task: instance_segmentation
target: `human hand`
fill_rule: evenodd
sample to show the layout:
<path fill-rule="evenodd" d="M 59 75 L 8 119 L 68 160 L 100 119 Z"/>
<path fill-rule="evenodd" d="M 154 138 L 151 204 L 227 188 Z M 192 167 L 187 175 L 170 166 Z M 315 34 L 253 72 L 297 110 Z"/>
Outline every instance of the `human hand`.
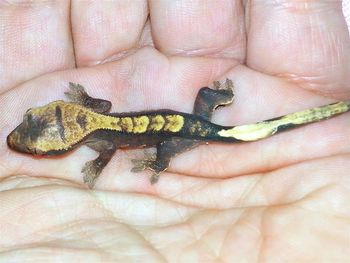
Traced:
<path fill-rule="evenodd" d="M 320 0 L 309 3 L 250 1 L 245 7 L 238 1 L 176 2 L 172 1 L 136 2 L 98 2 L 76 1 L 38 2 L 16 5 L 0 4 L 2 23 L 1 46 L 0 113 L 1 160 L 0 167 L 0 244 L 2 261 L 32 259 L 75 261 L 129 261 L 134 260 L 195 262 L 220 260 L 249 262 L 260 261 L 345 261 L 348 257 L 349 210 L 350 198 L 348 191 L 350 135 L 348 114 L 278 135 L 258 142 L 235 145 L 212 144 L 200 147 L 176 157 L 156 185 L 149 184 L 149 173 L 135 174 L 130 172 L 132 159 L 142 155 L 142 151 L 118 151 L 98 180 L 94 190 L 90 191 L 82 184 L 81 168 L 85 162 L 95 158 L 96 153 L 84 146 L 60 158 L 35 158 L 10 151 L 6 145 L 6 135 L 20 122 L 26 110 L 64 97 L 69 82 L 81 83 L 91 95 L 113 101 L 112 111 L 133 111 L 164 108 L 191 112 L 197 91 L 214 80 L 229 77 L 235 84 L 235 103 L 215 112 L 213 122 L 225 125 L 234 125 L 259 121 L 349 97 L 349 37 L 339 2 Z M 147 20 L 149 7 L 151 21 Z"/>

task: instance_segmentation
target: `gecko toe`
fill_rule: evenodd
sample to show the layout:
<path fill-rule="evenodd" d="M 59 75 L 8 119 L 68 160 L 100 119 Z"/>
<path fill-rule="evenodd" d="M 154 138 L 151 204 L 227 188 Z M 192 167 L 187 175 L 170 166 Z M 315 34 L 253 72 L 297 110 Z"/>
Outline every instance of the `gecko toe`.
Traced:
<path fill-rule="evenodd" d="M 222 84 L 222 83 L 218 81 L 214 81 L 213 84 L 214 91 L 215 90 L 224 90 L 231 91 L 233 94 L 234 84 L 233 86 L 233 81 L 230 79 L 226 78 L 225 83 Z"/>
<path fill-rule="evenodd" d="M 214 89 L 217 90 L 221 89 L 221 83 L 218 81 L 214 81 L 213 84 Z"/>
<path fill-rule="evenodd" d="M 69 91 L 64 92 L 65 95 L 73 102 L 77 103 L 81 103 L 87 97 L 88 97 L 87 93 L 85 91 L 83 86 L 79 84 L 77 84 L 70 82 L 69 85 Z"/>
<path fill-rule="evenodd" d="M 153 170 L 154 163 L 156 162 L 156 154 L 152 152 L 145 150 L 144 153 L 144 158 L 140 159 L 132 159 L 131 161 L 134 166 L 133 167 L 131 170 L 131 172 L 135 172 L 135 173 L 144 171 L 145 170 Z"/>
<path fill-rule="evenodd" d="M 158 173 L 154 173 L 150 178 L 150 182 L 152 185 L 158 182 L 160 174 Z"/>
<path fill-rule="evenodd" d="M 131 160 L 134 166 L 131 170 L 131 172 L 141 172 L 145 170 L 153 170 L 152 167 L 155 161 L 156 160 L 144 159 L 133 159 Z"/>

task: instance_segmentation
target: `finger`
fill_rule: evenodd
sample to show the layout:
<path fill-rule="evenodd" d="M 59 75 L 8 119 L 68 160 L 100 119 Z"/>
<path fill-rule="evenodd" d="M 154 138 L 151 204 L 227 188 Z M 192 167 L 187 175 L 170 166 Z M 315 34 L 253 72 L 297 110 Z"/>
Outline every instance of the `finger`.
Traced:
<path fill-rule="evenodd" d="M 194 55 L 206 55 L 228 57 L 243 61 L 245 52 L 245 39 L 243 13 L 242 5 L 240 1 L 229 1 L 231 0 L 217 1 L 206 0 L 204 1 L 177 1 L 168 0 L 164 1 L 150 1 L 150 11 L 153 34 L 155 45 L 163 52 L 169 54 Z"/>
<path fill-rule="evenodd" d="M 80 66 L 97 64 L 107 60 L 111 60 L 121 52 L 132 48 L 136 46 L 146 21 L 148 12 L 147 6 L 147 2 L 143 0 L 128 2 L 130 1 L 72 1 L 72 27 L 77 64 Z"/>
<path fill-rule="evenodd" d="M 349 70 L 350 66 L 350 48 L 349 35 L 341 7 L 341 1 L 295 1 L 285 0 L 283 1 L 251 1 L 249 7 L 249 24 L 247 60 L 247 64 L 252 68 L 265 73 L 281 76 L 300 85 L 305 88 L 320 91 L 327 94 L 342 93 L 346 92 L 350 78 Z"/>
<path fill-rule="evenodd" d="M 74 67 L 74 60 L 68 20 L 69 14 L 69 1 L 21 1 L 17 4 L 5 3 L 0 3 L 0 77 L 0 93 L 1 93 L 22 82 L 48 72 Z"/>
<path fill-rule="evenodd" d="M 349 29 L 350 25 L 350 1 L 348 0 L 343 0 L 342 2 L 342 6 L 345 19 Z"/>

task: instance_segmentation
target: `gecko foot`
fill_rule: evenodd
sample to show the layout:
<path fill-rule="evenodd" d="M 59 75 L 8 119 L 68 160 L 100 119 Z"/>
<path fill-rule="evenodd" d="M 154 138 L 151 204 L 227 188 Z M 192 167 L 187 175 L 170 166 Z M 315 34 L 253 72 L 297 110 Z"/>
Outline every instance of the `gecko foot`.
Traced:
<path fill-rule="evenodd" d="M 111 107 L 111 102 L 106 100 L 90 97 L 87 93 L 82 85 L 70 82 L 69 85 L 69 91 L 65 92 L 65 94 L 69 99 L 71 101 L 78 104 L 88 108 L 96 112 L 101 113 L 108 113 Z"/>
<path fill-rule="evenodd" d="M 233 90 L 234 88 L 233 83 L 231 79 L 226 78 L 225 82 L 226 83 L 222 84 L 218 81 L 214 81 L 213 84 L 214 89 L 217 90 L 231 90 L 233 94 Z"/>
<path fill-rule="evenodd" d="M 137 159 L 133 159 L 132 161 L 134 165 L 134 166 L 131 170 L 131 172 L 140 172 L 146 170 L 150 170 L 154 172 L 150 178 L 151 185 L 157 183 L 160 175 L 160 173 L 155 171 L 156 167 L 156 161 L 154 160 L 149 160 L 143 159 L 139 160 Z"/>
<path fill-rule="evenodd" d="M 84 175 L 83 178 L 84 183 L 87 184 L 90 189 L 95 185 L 96 180 L 100 174 L 102 170 L 96 163 L 94 160 L 86 163 L 85 164 L 81 171 Z"/>
<path fill-rule="evenodd" d="M 228 105 L 232 103 L 234 98 L 234 88 L 232 80 L 226 78 L 226 80 L 224 84 L 222 84 L 218 81 L 214 81 L 213 84 L 215 92 L 215 103 L 213 108 L 214 110 L 221 106 L 223 106 Z M 212 98 L 214 98 L 214 95 L 212 95 Z"/>
<path fill-rule="evenodd" d="M 70 90 L 64 93 L 72 102 L 79 103 L 79 104 L 83 102 L 87 97 L 89 97 L 84 88 L 82 85 L 70 82 L 69 84 L 69 88 Z"/>
<path fill-rule="evenodd" d="M 133 159 L 131 160 L 134 165 L 134 167 L 130 170 L 133 172 L 140 172 L 145 170 L 149 170 L 153 172 L 152 176 L 150 178 L 151 185 L 157 183 L 160 175 L 167 167 L 161 163 L 156 159 L 156 154 L 145 152 L 145 158 L 143 159 Z"/>
<path fill-rule="evenodd" d="M 140 172 L 149 169 L 149 170 L 153 170 L 152 167 L 153 165 L 156 161 L 156 154 L 145 151 L 144 153 L 145 157 L 142 159 L 132 159 L 131 162 L 132 162 L 134 166 L 131 170 L 133 172 Z"/>

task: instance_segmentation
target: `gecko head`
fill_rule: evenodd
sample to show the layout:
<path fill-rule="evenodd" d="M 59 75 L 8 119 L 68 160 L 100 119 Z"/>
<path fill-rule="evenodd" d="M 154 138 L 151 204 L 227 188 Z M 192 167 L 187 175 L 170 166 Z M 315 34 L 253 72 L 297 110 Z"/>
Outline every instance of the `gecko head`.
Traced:
<path fill-rule="evenodd" d="M 42 155 L 45 153 L 40 148 L 38 142 L 40 142 L 40 137 L 45 129 L 47 123 L 40 116 L 34 115 L 28 110 L 26 114 L 24 115 L 22 123 L 15 128 L 7 137 L 7 143 L 10 148 L 16 151 L 24 153 L 28 153 L 34 155 Z"/>
<path fill-rule="evenodd" d="M 10 148 L 18 152 L 31 154 L 34 155 L 50 155 L 62 152 L 62 131 L 61 134 L 57 125 L 57 115 L 61 114 L 57 109 L 57 102 L 55 103 L 51 103 L 45 106 L 31 109 L 28 110 L 23 117 L 22 123 L 15 128 L 7 137 L 7 143 Z"/>

